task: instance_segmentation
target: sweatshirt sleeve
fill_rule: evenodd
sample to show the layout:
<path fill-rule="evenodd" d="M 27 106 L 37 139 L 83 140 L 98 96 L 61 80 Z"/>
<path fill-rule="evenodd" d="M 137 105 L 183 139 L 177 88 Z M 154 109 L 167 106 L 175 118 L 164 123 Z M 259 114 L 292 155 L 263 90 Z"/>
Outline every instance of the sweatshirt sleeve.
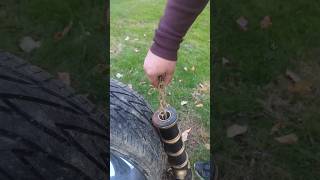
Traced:
<path fill-rule="evenodd" d="M 197 17 L 205 7 L 209 0 L 168 0 L 166 5 L 164 14 L 161 19 L 155 33 L 153 40 L 154 41 L 150 49 L 152 53 L 156 54 L 156 55 L 169 60 L 176 61 L 177 59 L 177 52 L 183 39 L 183 38 L 190 27 Z"/>

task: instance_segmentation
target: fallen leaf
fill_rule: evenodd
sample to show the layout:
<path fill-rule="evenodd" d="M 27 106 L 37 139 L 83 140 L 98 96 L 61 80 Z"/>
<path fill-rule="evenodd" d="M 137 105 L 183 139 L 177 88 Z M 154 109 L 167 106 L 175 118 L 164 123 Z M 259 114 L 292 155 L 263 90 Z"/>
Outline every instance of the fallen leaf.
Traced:
<path fill-rule="evenodd" d="M 183 106 L 187 104 L 189 102 L 187 101 L 181 101 L 181 106 Z"/>
<path fill-rule="evenodd" d="M 32 37 L 28 36 L 24 37 L 21 40 L 19 45 L 21 49 L 25 52 L 29 53 L 36 48 L 39 48 L 41 45 L 40 41 L 35 41 Z"/>
<path fill-rule="evenodd" d="M 292 93 L 296 93 L 303 94 L 310 93 L 312 90 L 312 83 L 308 81 L 300 81 L 294 84 L 289 85 L 288 87 L 288 91 Z"/>
<path fill-rule="evenodd" d="M 288 69 L 286 71 L 286 75 L 293 83 L 297 83 L 297 82 L 301 81 L 301 78 L 295 73 Z"/>
<path fill-rule="evenodd" d="M 223 57 L 222 58 L 222 65 L 225 66 L 230 64 L 230 62 L 227 58 Z"/>
<path fill-rule="evenodd" d="M 298 139 L 298 137 L 293 133 L 283 136 L 275 138 L 275 140 L 282 144 L 293 144 L 297 143 Z"/>
<path fill-rule="evenodd" d="M 131 38 L 129 36 L 126 36 L 125 41 L 127 41 Z"/>
<path fill-rule="evenodd" d="M 241 30 L 245 31 L 249 29 L 248 28 L 247 29 L 248 21 L 244 16 L 240 16 L 242 17 L 239 17 L 236 21 L 239 26 L 241 29 Z"/>
<path fill-rule="evenodd" d="M 120 79 L 121 77 L 122 79 L 123 75 L 119 73 L 118 74 L 117 72 L 116 77 Z"/>
<path fill-rule="evenodd" d="M 128 84 L 128 86 L 130 89 L 134 89 L 133 88 L 132 84 Z"/>
<path fill-rule="evenodd" d="M 279 129 L 284 127 L 284 124 L 281 122 L 277 122 L 271 129 L 271 130 L 270 134 L 274 134 L 275 132 L 279 131 Z"/>
<path fill-rule="evenodd" d="M 70 86 L 71 82 L 70 78 L 70 74 L 66 72 L 58 72 L 57 75 L 58 75 L 58 79 L 59 79 L 65 84 L 69 86 Z"/>
<path fill-rule="evenodd" d="M 191 71 L 195 71 L 195 66 L 192 66 Z"/>
<path fill-rule="evenodd" d="M 228 126 L 227 132 L 227 136 L 228 138 L 232 138 L 238 135 L 240 135 L 246 133 L 248 128 L 246 127 L 248 126 L 243 126 L 236 124 L 233 125 L 229 127 Z"/>
<path fill-rule="evenodd" d="M 203 104 L 201 103 L 197 104 L 196 103 L 196 107 L 201 108 L 199 107 L 203 107 Z"/>
<path fill-rule="evenodd" d="M 209 92 L 210 84 L 206 82 L 206 83 L 201 84 L 203 83 L 199 83 L 198 91 L 201 93 L 204 93 Z"/>
<path fill-rule="evenodd" d="M 188 135 L 191 130 L 191 128 L 188 129 L 182 132 L 181 137 L 182 135 L 182 141 L 184 142 L 188 140 Z"/>
<path fill-rule="evenodd" d="M 188 68 L 186 67 L 183 68 L 185 69 L 183 70 L 188 71 Z"/>
<path fill-rule="evenodd" d="M 265 16 L 260 22 L 260 26 L 262 29 L 266 29 L 270 27 L 272 24 L 272 22 L 270 16 Z"/>
<path fill-rule="evenodd" d="M 61 40 L 67 33 L 68 35 L 68 33 L 71 29 L 73 25 L 73 21 L 70 21 L 68 25 L 63 29 L 64 30 L 60 32 L 56 32 L 54 35 L 54 40 L 57 41 Z"/>
<path fill-rule="evenodd" d="M 210 150 L 210 144 L 207 143 L 204 145 L 207 150 Z"/>

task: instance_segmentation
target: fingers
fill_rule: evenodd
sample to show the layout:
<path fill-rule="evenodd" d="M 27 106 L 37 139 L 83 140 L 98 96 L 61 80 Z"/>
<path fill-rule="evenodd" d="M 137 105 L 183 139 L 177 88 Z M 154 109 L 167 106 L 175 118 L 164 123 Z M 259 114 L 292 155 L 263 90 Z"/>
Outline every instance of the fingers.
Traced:
<path fill-rule="evenodd" d="M 164 83 L 166 86 L 171 82 L 173 75 L 171 74 L 166 74 L 166 76 L 164 78 Z"/>
<path fill-rule="evenodd" d="M 156 88 L 158 87 L 159 83 L 158 76 L 156 75 L 147 75 L 148 78 L 152 85 Z"/>

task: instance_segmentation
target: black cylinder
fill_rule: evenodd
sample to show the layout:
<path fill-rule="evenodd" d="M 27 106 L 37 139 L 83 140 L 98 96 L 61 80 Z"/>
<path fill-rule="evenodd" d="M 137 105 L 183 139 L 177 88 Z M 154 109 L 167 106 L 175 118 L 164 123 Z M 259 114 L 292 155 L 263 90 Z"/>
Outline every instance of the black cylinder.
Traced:
<path fill-rule="evenodd" d="M 162 115 L 165 113 L 157 111 L 153 116 L 152 120 L 153 124 L 159 131 L 160 136 L 162 141 L 164 145 L 164 149 L 168 156 L 168 160 L 170 165 L 174 168 L 176 172 L 187 169 L 189 167 L 188 164 L 188 156 L 185 150 L 185 146 L 182 140 L 181 134 L 177 124 L 177 114 L 175 109 L 171 107 L 169 107 L 165 110 L 167 115 L 166 120 Z"/>

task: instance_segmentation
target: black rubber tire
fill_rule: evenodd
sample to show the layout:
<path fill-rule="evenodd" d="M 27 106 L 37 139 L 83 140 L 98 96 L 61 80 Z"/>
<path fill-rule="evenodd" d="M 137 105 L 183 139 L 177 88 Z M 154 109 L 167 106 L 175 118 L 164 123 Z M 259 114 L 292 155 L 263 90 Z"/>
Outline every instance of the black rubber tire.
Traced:
<path fill-rule="evenodd" d="M 39 68 L 31 65 L 25 61 L 8 53 L 0 52 L 0 180 L 8 180 L 103 180 L 107 178 L 106 175 L 107 169 L 106 165 L 107 159 L 107 123 L 104 114 L 96 109 L 88 100 L 75 94 L 73 90 L 54 78 L 50 75 Z"/>
<path fill-rule="evenodd" d="M 151 119 L 153 114 L 150 107 L 143 98 L 127 86 L 115 80 L 110 80 L 110 149 L 112 153 L 119 154 L 130 161 L 146 176 L 148 180 L 162 180 L 166 179 L 167 158 L 165 153 L 157 131 L 152 125 Z"/>

